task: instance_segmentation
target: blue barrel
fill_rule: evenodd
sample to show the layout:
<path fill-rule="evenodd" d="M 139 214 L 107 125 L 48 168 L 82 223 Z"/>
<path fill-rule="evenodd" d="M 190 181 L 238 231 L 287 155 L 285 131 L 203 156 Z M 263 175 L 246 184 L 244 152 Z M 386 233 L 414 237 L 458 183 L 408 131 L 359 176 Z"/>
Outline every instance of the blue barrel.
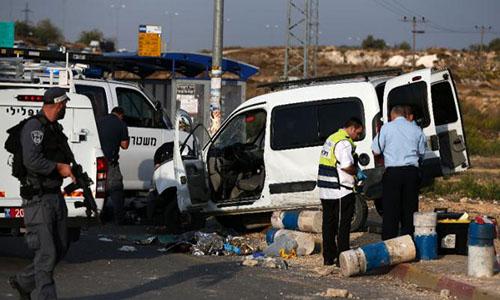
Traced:
<path fill-rule="evenodd" d="M 365 255 L 366 259 L 366 270 L 367 272 L 376 268 L 384 266 L 389 266 L 391 262 L 391 258 L 386 244 L 382 241 L 383 242 L 379 242 L 360 247 L 363 251 Z"/>
<path fill-rule="evenodd" d="M 495 238 L 495 225 L 487 223 L 485 224 L 479 224 L 474 222 L 469 225 L 468 242 L 468 246 L 479 246 L 486 247 L 493 246 L 493 242 Z"/>
<path fill-rule="evenodd" d="M 434 212 L 415 212 L 413 216 L 414 223 L 415 229 L 414 235 L 414 239 L 416 250 L 416 255 L 417 259 L 422 260 L 430 260 L 437 259 L 438 256 L 437 251 L 438 247 L 437 240 L 438 240 L 436 230 L 437 218 L 437 214 Z"/>
<path fill-rule="evenodd" d="M 286 211 L 283 213 L 283 217 L 282 222 L 284 226 L 285 229 L 296 230 L 300 229 L 299 228 L 299 221 L 298 223 L 300 211 Z"/>

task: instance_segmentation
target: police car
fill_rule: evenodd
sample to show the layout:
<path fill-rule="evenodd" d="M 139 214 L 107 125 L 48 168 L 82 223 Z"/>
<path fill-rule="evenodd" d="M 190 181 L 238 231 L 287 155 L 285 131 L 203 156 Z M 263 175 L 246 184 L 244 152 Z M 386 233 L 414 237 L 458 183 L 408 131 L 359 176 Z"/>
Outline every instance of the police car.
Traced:
<path fill-rule="evenodd" d="M 369 175 L 362 192 L 357 196 L 353 230 L 363 227 L 367 214 L 366 199 L 377 199 L 381 197 L 381 180 L 384 168 L 380 161 L 376 161 L 371 149 L 372 141 L 383 123 L 388 121 L 390 109 L 395 105 L 406 104 L 414 107 L 417 122 L 427 137 L 427 149 L 422 168 L 426 182 L 436 177 L 464 171 L 470 167 L 458 97 L 451 72 L 447 70 L 422 69 L 411 73 L 391 75 L 387 72 L 370 72 L 313 80 L 303 80 L 286 83 L 285 89 L 255 97 L 243 103 L 227 117 L 220 129 L 203 148 L 193 147 L 190 155 L 180 155 L 185 146 L 174 141 L 173 155 L 155 170 L 154 177 L 158 194 L 175 195 L 179 212 L 199 212 L 216 215 L 232 215 L 251 214 L 281 210 L 320 207 L 319 194 L 316 182 L 320 150 L 326 138 L 351 117 L 358 117 L 365 125 L 365 134 L 356 143 L 360 166 Z M 176 120 L 176 129 L 178 133 L 179 124 Z M 178 120 L 187 119 L 179 115 Z"/>
<path fill-rule="evenodd" d="M 61 81 L 60 86 L 69 90 L 68 95 L 71 100 L 67 104 L 65 119 L 58 121 L 64 126 L 64 133 L 68 138 L 68 142 L 76 160 L 93 181 L 91 189 L 95 198 L 98 210 L 102 209 L 104 201 L 106 173 L 106 164 L 101 149 L 92 105 L 86 96 L 74 93 L 73 89 L 66 82 Z M 24 87 L 18 86 L 14 89 L 10 89 L 3 85 L 0 94 L 0 112 L 2 120 L 0 124 L 0 144 L 4 145 L 7 138 L 6 130 L 16 125 L 22 120 L 37 114 L 41 110 L 44 91 L 44 87 Z M 3 171 L 0 176 L 0 231 L 11 231 L 18 234 L 23 224 L 24 212 L 22 208 L 22 200 L 19 193 L 19 181 L 11 175 L 12 155 L 1 146 L 0 153 L 0 161 Z M 85 208 L 77 205 L 83 201 L 83 190 L 77 190 L 69 194 L 64 195 L 68 209 L 68 225 L 71 238 L 76 240 L 79 236 L 80 227 L 88 221 Z M 63 187 L 70 183 L 71 179 L 65 179 Z M 39 137 L 33 135 L 34 139 Z"/>
<path fill-rule="evenodd" d="M 39 110 L 42 103 L 37 100 L 49 86 L 58 85 L 72 92 L 67 115 L 62 122 L 65 128 L 65 133 L 74 140 L 91 136 L 93 138 L 71 143 L 76 151 L 82 153 L 91 165 L 81 164 L 88 173 L 94 174 L 97 170 L 96 149 L 100 149 L 98 135 L 94 130 L 96 126 L 96 120 L 108 113 L 116 106 L 122 107 L 125 112 L 124 120 L 128 125 L 130 144 L 128 149 L 120 151 L 120 166 L 123 176 L 124 188 L 127 196 L 145 195 L 151 186 L 153 170 L 153 162 L 151 158 L 157 148 L 165 142 L 172 141 L 174 134 L 171 123 L 159 104 L 146 95 L 137 85 L 112 80 L 73 78 L 74 68 L 44 67 L 45 76 L 38 76 L 36 80 L 21 78 L 0 80 L 0 98 L 3 108 L 3 113 L 9 117 L 9 121 L 0 123 L 0 145 L 6 140 L 6 130 Z M 2 173 L 5 178 L 0 185 L 0 227 L 19 227 L 12 222 L 12 217 L 22 219 L 21 200 L 18 194 L 18 184 L 14 184 L 14 179 L 8 171 Z M 0 162 L 4 162 L 6 170 L 11 167 L 7 166 L 8 154 L 2 146 L 0 150 Z M 1 223 L 1 219 L 11 219 L 10 221 Z M 23 97 L 36 100 L 22 101 Z M 10 200 L 1 199 L 2 193 Z"/>

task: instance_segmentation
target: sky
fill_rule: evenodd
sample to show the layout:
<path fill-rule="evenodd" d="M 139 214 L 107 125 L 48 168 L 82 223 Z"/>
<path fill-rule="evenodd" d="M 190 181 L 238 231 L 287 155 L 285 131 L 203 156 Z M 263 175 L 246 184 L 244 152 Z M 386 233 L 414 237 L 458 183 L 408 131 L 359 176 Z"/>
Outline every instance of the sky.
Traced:
<path fill-rule="evenodd" d="M 444 47 L 461 49 L 480 42 L 480 33 L 474 26 L 492 27 L 484 34 L 484 43 L 500 36 L 500 0 L 319 0 L 319 45 L 360 45 L 362 40 L 370 34 L 377 38 L 383 38 L 390 46 L 405 41 L 411 43 L 411 24 L 400 21 L 403 16 L 425 18 L 426 22 L 417 25 L 417 29 L 426 33 L 417 35 L 417 48 Z M 118 48 L 125 48 L 133 51 L 137 49 L 137 33 L 139 24 L 162 25 L 162 39 L 167 42 L 168 49 L 179 51 L 196 51 L 212 48 L 213 0 L 4 0 L 0 0 L 0 21 L 24 20 L 25 15 L 22 11 L 28 2 L 30 11 L 29 20 L 34 23 L 47 18 L 63 30 L 65 38 L 70 41 L 77 40 L 80 32 L 96 28 L 102 31 L 106 37 L 118 39 Z M 224 46 L 254 47 L 259 46 L 285 46 L 287 7 L 288 0 L 224 0 Z M 292 0 L 300 3 L 304 0 Z"/>

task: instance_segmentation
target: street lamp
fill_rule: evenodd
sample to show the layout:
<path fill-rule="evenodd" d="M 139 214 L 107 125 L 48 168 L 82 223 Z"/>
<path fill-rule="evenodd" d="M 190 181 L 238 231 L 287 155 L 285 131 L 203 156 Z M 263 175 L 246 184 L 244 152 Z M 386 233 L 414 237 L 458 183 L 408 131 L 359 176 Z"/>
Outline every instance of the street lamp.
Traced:
<path fill-rule="evenodd" d="M 112 4 L 111 3 L 110 8 L 115 10 L 115 37 L 116 41 L 115 44 L 115 48 L 118 50 L 119 29 L 119 13 L 120 9 L 122 9 L 126 8 L 126 5 L 124 4 Z"/>
<path fill-rule="evenodd" d="M 167 16 L 168 22 L 168 35 L 169 35 L 167 43 L 167 49 L 173 50 L 173 26 L 174 20 L 173 22 L 174 17 L 179 16 L 179 14 L 178 12 L 174 12 L 164 11 L 165 16 Z"/>

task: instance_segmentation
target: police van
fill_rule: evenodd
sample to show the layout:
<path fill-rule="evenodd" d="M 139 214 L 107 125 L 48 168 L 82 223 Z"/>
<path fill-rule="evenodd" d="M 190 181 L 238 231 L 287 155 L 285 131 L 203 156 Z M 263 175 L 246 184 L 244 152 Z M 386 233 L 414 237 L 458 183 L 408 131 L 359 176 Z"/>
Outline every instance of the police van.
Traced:
<path fill-rule="evenodd" d="M 147 192 L 151 186 L 153 163 L 152 157 L 156 149 L 164 143 L 173 139 L 173 131 L 171 122 L 167 115 L 163 113 L 160 103 L 149 96 L 138 85 L 114 80 L 85 78 L 81 76 L 77 76 L 71 80 L 77 94 L 85 95 L 89 100 L 96 120 L 111 112 L 114 107 L 119 106 L 123 108 L 125 113 L 124 120 L 128 127 L 130 139 L 129 149 L 120 151 L 120 167 L 123 177 L 124 188 L 128 196 L 140 195 Z M 59 77 L 58 67 L 41 67 L 49 75 L 36 77 L 37 84 L 32 79 L 0 81 L 0 90 L 7 89 L 34 88 L 43 90 L 51 84 L 57 84 Z M 72 74 L 76 71 L 71 67 Z"/>
<path fill-rule="evenodd" d="M 356 142 L 360 166 L 369 176 L 357 198 L 353 228 L 358 229 L 364 225 L 367 213 L 366 199 L 379 199 L 381 195 L 381 180 L 384 169 L 382 161 L 376 160 L 371 150 L 372 141 L 383 123 L 388 122 L 391 108 L 396 105 L 411 105 L 414 109 L 417 122 L 427 138 L 427 148 L 422 166 L 425 182 L 437 177 L 464 171 L 470 167 L 458 97 L 450 70 L 423 69 L 405 74 L 391 74 L 395 70 L 350 74 L 333 77 L 294 81 L 278 85 L 282 90 L 255 97 L 243 103 L 227 117 L 219 130 L 204 147 L 192 145 L 188 155 L 181 155 L 188 145 L 180 143 L 174 138 L 172 155 L 166 156 L 161 166 L 155 170 L 154 178 L 158 194 L 165 194 L 177 201 L 179 212 L 199 212 L 216 215 L 232 215 L 251 214 L 281 210 L 320 207 L 319 194 L 316 182 L 320 149 L 328 136 L 339 129 L 348 118 L 357 116 L 365 125 L 364 135 Z M 179 121 L 187 118 L 179 114 L 175 126 L 178 134 Z"/>
<path fill-rule="evenodd" d="M 0 165 L 3 170 L 0 176 L 0 231 L 18 234 L 23 226 L 23 219 L 24 213 L 19 188 L 19 180 L 11 175 L 12 154 L 8 153 L 3 147 L 8 136 L 6 131 L 28 117 L 35 115 L 41 110 L 44 92 L 49 85 L 42 85 L 35 87 L 25 87 L 17 86 L 11 90 L 4 85 L 0 88 L 0 112 L 2 120 L 0 124 Z M 68 138 L 68 143 L 75 157 L 76 162 L 80 164 L 93 182 L 91 190 L 95 198 L 98 210 L 103 209 L 106 180 L 106 165 L 101 148 L 92 105 L 88 98 L 84 95 L 75 93 L 74 87 L 70 86 L 67 81 L 60 81 L 59 86 L 68 89 L 68 96 L 72 100 L 68 101 L 65 118 L 59 121 L 63 126 L 65 134 Z M 85 208 L 78 205 L 83 202 L 83 191 L 80 189 L 64 195 L 68 209 L 68 225 L 71 240 L 78 239 L 81 226 L 88 222 Z M 69 184 L 71 180 L 66 178 L 63 183 L 63 187 Z"/>
<path fill-rule="evenodd" d="M 86 113 L 74 115 L 71 120 L 67 117 L 61 124 L 70 126 L 71 132 L 65 131 L 68 135 L 85 137 L 92 133 L 92 137 L 97 139 L 97 145 L 91 144 L 94 140 L 72 144 L 77 150 L 87 155 L 93 156 L 95 148 L 100 148 L 97 131 L 94 132 L 97 120 L 111 111 L 114 107 L 119 106 L 123 108 L 125 112 L 124 120 L 127 124 L 130 138 L 129 149 L 120 151 L 120 164 L 126 196 L 141 196 L 146 195 L 151 186 L 153 170 L 153 162 L 152 157 L 156 149 L 162 144 L 173 139 L 174 134 L 171 122 L 157 101 L 152 100 L 138 85 L 113 80 L 101 79 L 88 79 L 81 76 L 73 76 L 77 71 L 74 67 L 69 68 L 37 66 L 36 71 L 43 71 L 35 77 L 29 74 L 30 68 L 24 68 L 25 73 L 15 78 L 0 79 L 0 98 L 5 108 L 4 113 L 12 115 L 12 123 L 19 121 L 40 109 L 41 104 L 36 101 L 29 101 L 23 102 L 18 99 L 20 95 L 34 96 L 36 100 L 49 86 L 58 85 L 72 92 L 73 97 L 80 100 L 68 102 L 68 109 L 72 109 L 74 105 L 85 103 Z M 20 208 L 20 198 L 13 202 L 5 202 L 0 199 L 0 209 L 7 211 L 0 218 L 9 218 L 13 215 L 18 217 L 22 215 Z M 0 133 L 1 141 L 5 142 L 7 128 L 12 127 L 11 123 L 2 122 Z M 0 151 L 7 168 L 8 153 L 2 147 Z M 10 172 L 3 172 L 4 176 L 8 179 L 1 182 L 11 183 Z M 85 170 L 92 170 L 97 172 L 96 166 L 102 166 L 98 163 L 91 169 L 82 164 Z M 3 225 L 0 222 L 0 227 L 12 227 L 12 220 Z M 28 104 L 36 106 L 37 109 L 27 106 Z M 12 188 L 12 192 L 17 190 L 17 186 Z M 20 61 L 21 65 L 25 63 L 24 59 Z M 3 190 L 0 184 L 0 196 Z"/>

